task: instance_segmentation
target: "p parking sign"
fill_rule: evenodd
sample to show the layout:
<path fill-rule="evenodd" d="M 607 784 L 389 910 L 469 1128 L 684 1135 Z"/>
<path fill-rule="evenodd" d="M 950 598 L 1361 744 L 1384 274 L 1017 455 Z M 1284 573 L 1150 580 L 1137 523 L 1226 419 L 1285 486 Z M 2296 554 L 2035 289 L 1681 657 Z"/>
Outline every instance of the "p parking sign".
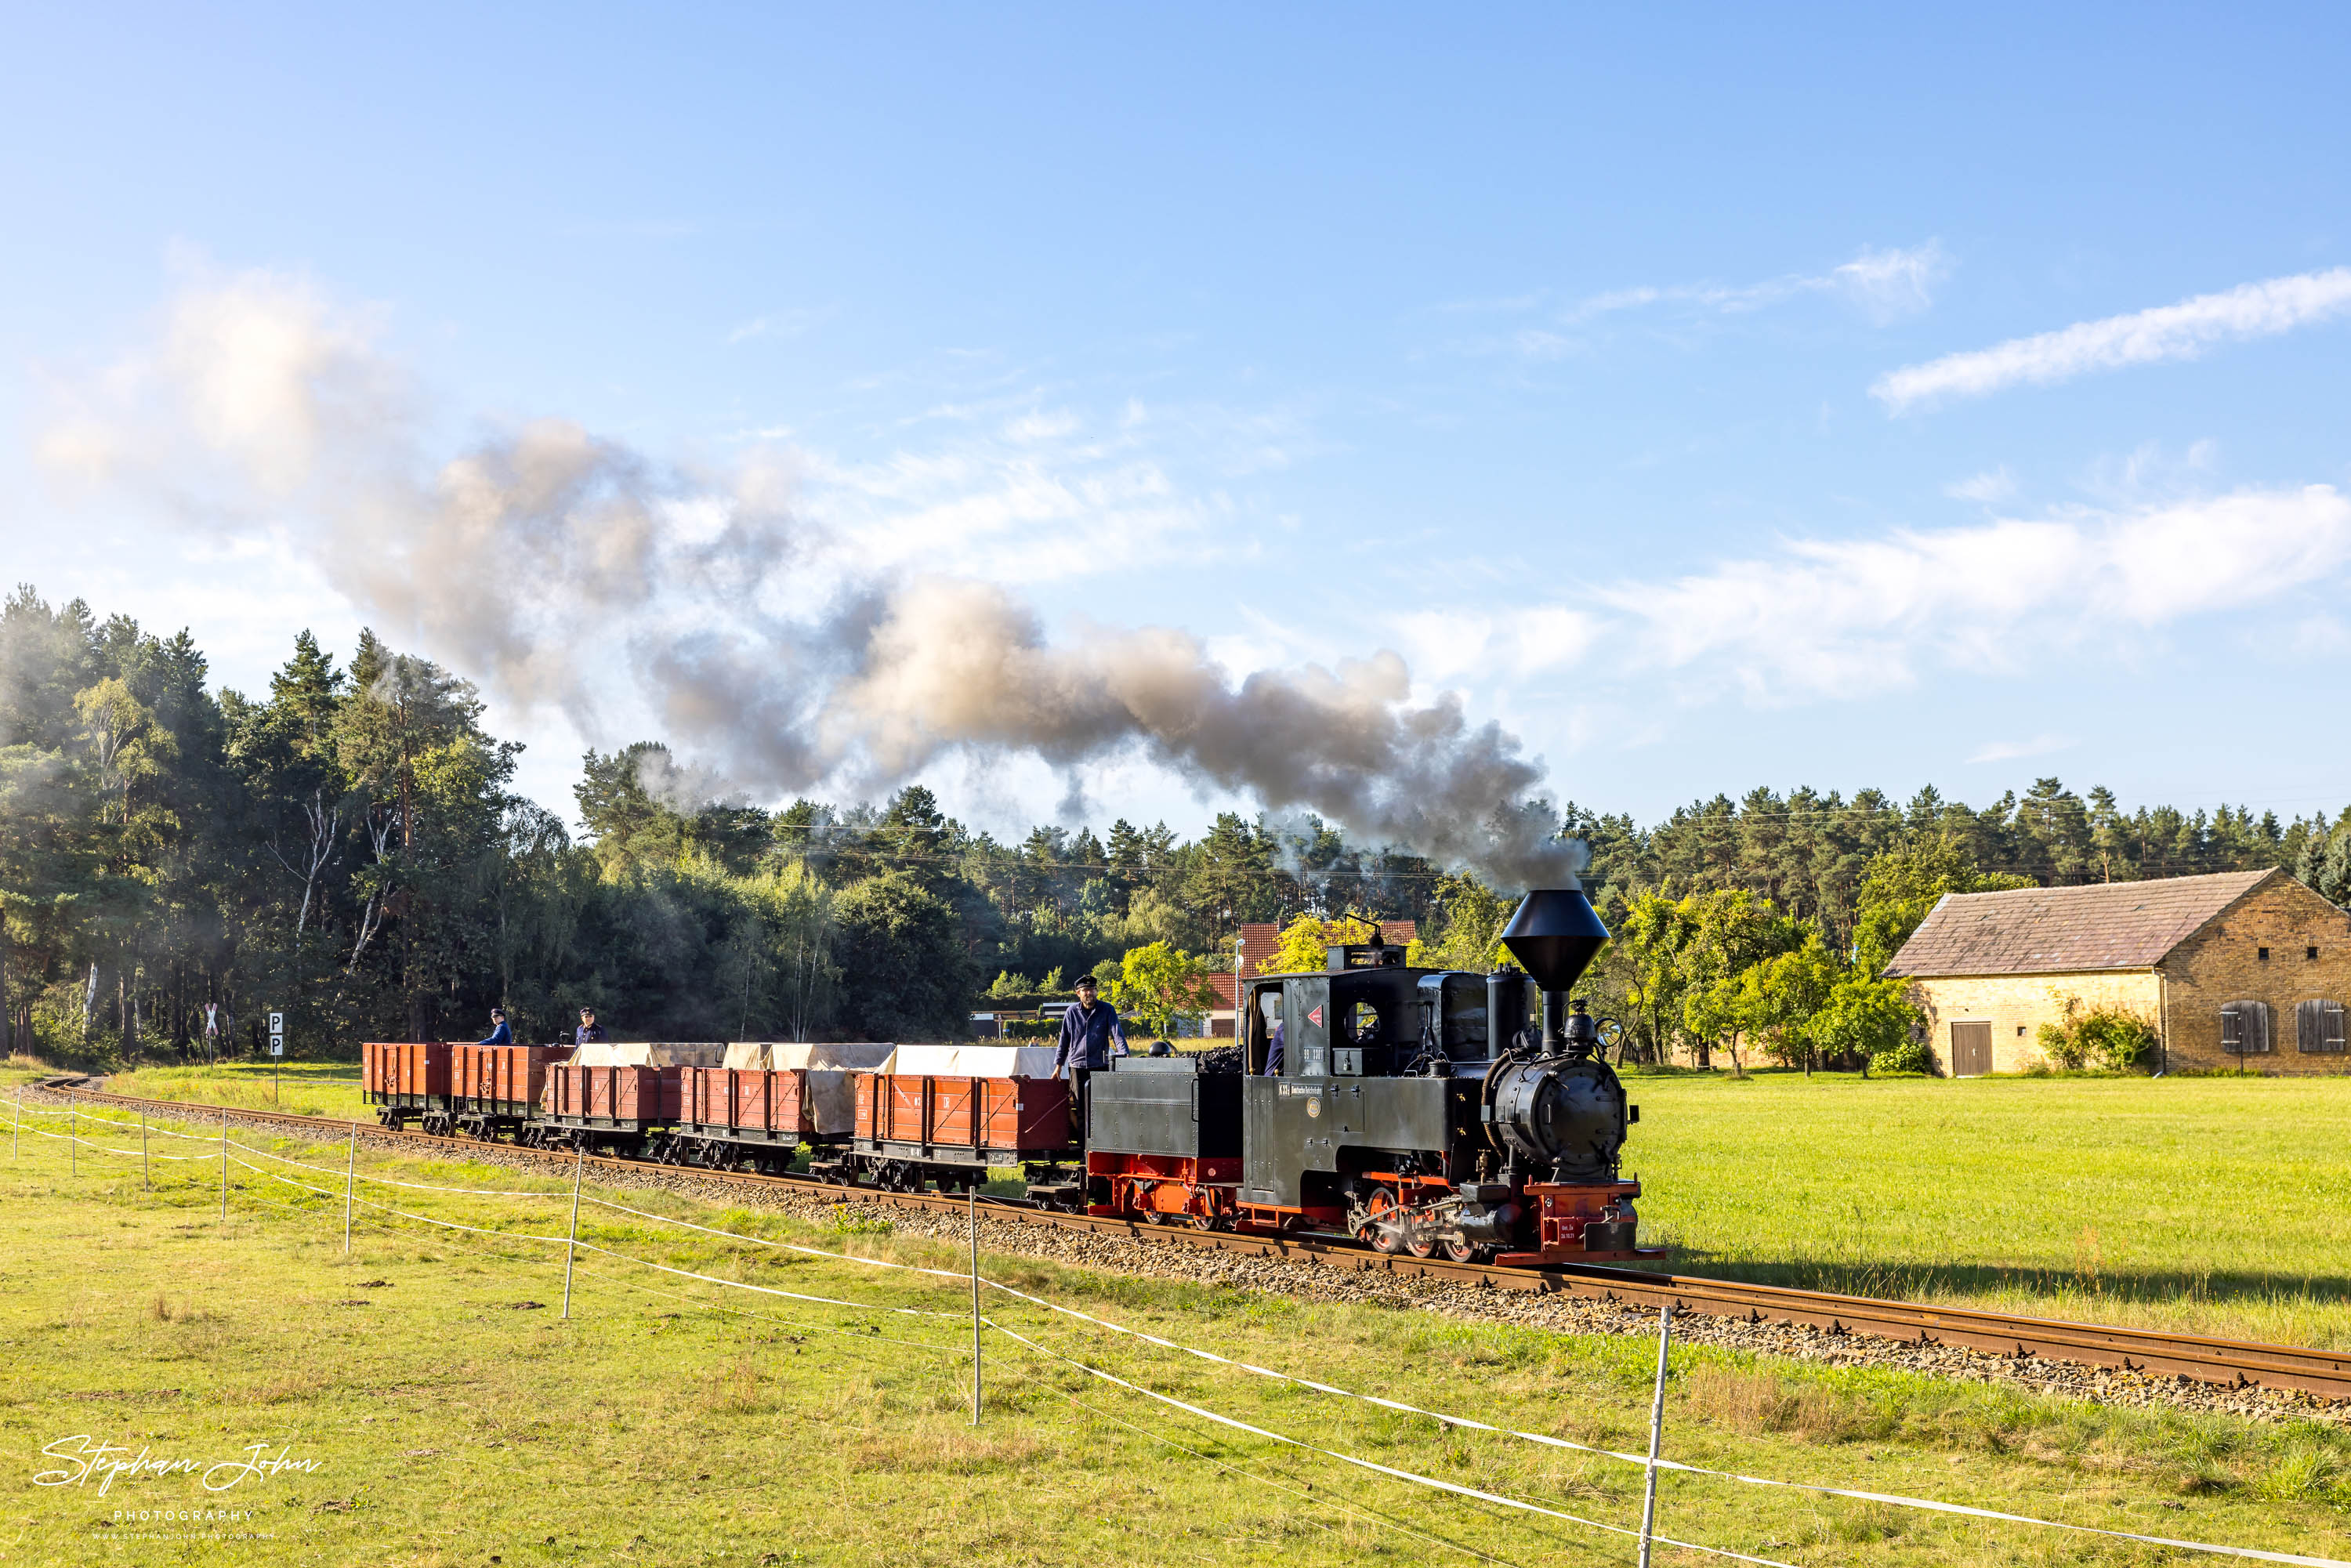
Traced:
<path fill-rule="evenodd" d="M 269 1014 L 270 1054 L 274 1057 L 282 1057 L 284 1053 L 284 1027 L 282 1012 L 274 1011 Z"/>

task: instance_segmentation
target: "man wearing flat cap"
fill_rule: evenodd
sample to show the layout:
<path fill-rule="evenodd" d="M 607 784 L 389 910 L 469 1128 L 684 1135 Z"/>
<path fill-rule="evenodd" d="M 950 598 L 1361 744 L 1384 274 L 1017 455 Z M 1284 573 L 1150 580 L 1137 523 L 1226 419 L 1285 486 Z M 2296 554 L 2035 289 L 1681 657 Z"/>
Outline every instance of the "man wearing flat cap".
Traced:
<path fill-rule="evenodd" d="M 1107 1070 L 1112 1057 L 1130 1054 L 1121 1019 L 1112 1004 L 1098 1000 L 1094 977 L 1082 973 L 1075 981 L 1076 1004 L 1062 1014 L 1055 1065 L 1056 1075 L 1067 1077 L 1071 1082 L 1073 1108 L 1082 1142 L 1088 1078 L 1092 1071 Z"/>

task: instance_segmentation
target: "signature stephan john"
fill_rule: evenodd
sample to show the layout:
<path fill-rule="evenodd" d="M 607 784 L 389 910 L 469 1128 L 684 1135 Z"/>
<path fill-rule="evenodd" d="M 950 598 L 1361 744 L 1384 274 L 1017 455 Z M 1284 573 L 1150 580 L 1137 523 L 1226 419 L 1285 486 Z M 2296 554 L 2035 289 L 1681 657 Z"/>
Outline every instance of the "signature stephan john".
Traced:
<path fill-rule="evenodd" d="M 129 1446 L 102 1443 L 90 1435 L 77 1435 L 51 1441 L 39 1451 L 42 1458 L 61 1461 L 66 1468 L 37 1472 L 31 1479 L 36 1486 L 88 1486 L 95 1479 L 99 1495 L 105 1496 L 116 1479 L 156 1478 L 176 1474 L 195 1475 L 205 1491 L 224 1492 L 248 1479 L 266 1479 L 284 1472 L 314 1473 L 322 1467 L 319 1459 L 288 1458 L 292 1444 L 280 1445 L 273 1457 L 267 1442 L 246 1445 L 243 1458 L 213 1461 L 153 1455 L 143 1444 L 134 1455 Z"/>

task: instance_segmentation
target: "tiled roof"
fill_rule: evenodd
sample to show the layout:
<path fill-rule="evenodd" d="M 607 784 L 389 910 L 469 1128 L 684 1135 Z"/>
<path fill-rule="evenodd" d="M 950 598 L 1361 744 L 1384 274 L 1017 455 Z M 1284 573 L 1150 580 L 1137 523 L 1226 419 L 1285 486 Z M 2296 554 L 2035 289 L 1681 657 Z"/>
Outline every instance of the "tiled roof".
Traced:
<path fill-rule="evenodd" d="M 2285 873 L 2276 869 L 2137 882 L 1947 895 L 1938 902 L 1889 965 L 1886 974 L 1906 977 L 2050 973 L 2149 968 L 2253 888 Z"/>

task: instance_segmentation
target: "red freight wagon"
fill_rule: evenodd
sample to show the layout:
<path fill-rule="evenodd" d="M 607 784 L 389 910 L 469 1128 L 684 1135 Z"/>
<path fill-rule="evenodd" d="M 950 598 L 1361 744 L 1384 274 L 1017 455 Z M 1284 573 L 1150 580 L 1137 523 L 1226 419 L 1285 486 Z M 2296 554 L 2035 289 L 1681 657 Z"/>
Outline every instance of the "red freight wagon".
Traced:
<path fill-rule="evenodd" d="M 572 1048 L 562 1046 L 483 1045 L 462 1043 L 453 1047 L 450 1092 L 456 1127 L 475 1136 L 491 1139 L 507 1133 L 518 1134 L 535 1113 L 541 1098 L 549 1068 L 569 1058 Z"/>
<path fill-rule="evenodd" d="M 966 1190 L 996 1176 L 1020 1174 L 1034 1181 L 1075 1158 L 1070 1085 L 1049 1077 L 946 1075 L 899 1071 L 860 1073 L 855 1077 L 855 1124 L 851 1152 L 820 1173 L 852 1180 L 869 1175 L 882 1186 L 908 1191 L 933 1181 L 943 1190 Z"/>
<path fill-rule="evenodd" d="M 682 1067 L 639 1065 L 577 1065 L 566 1063 L 548 1067 L 538 1119 L 533 1121 L 530 1140 L 548 1146 L 611 1146 L 632 1154 L 639 1151 L 649 1138 L 667 1131 L 679 1117 Z"/>
<path fill-rule="evenodd" d="M 681 1067 L 677 1125 L 662 1154 L 666 1163 L 779 1172 L 789 1168 L 804 1136 L 813 1142 L 817 1134 L 810 1115 L 804 1070 L 780 1070 Z"/>
<path fill-rule="evenodd" d="M 445 1042 L 367 1042 L 362 1045 L 362 1102 L 377 1106 L 380 1124 L 396 1128 L 412 1120 L 445 1122 L 450 1109 L 452 1044 Z"/>

